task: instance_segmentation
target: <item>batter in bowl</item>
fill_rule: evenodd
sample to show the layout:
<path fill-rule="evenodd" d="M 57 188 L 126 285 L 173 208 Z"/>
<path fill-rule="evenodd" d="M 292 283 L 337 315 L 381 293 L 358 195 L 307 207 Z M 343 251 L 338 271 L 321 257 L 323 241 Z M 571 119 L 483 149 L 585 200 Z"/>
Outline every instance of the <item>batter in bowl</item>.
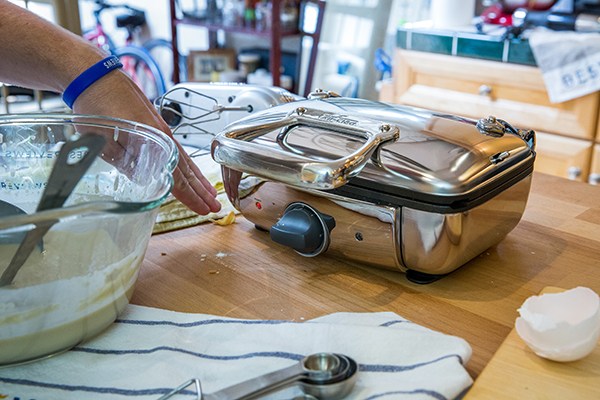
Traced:
<path fill-rule="evenodd" d="M 53 229 L 43 238 L 43 250 L 36 249 L 18 273 L 12 285 L 0 288 L 0 366 L 32 360 L 70 348 L 97 334 L 108 326 L 127 305 L 132 294 L 139 267 L 144 255 L 148 240 L 136 240 L 132 251 L 125 253 L 123 249 L 131 247 L 117 245 L 105 229 L 93 229 L 73 231 Z M 0 260 L 10 260 L 15 252 L 18 244 L 0 244 Z"/>

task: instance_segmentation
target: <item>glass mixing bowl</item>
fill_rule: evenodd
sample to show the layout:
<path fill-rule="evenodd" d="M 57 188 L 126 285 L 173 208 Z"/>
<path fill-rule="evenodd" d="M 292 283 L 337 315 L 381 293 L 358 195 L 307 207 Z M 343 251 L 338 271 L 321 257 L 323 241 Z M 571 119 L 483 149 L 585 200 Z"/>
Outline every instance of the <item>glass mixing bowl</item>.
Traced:
<path fill-rule="evenodd" d="M 9 115 L 0 117 L 0 202 L 17 206 L 25 212 L 0 216 L 0 274 L 6 269 L 26 233 L 41 222 L 55 221 L 10 284 L 0 287 L 0 366 L 29 361 L 68 349 L 97 334 L 112 323 L 129 302 L 159 207 L 173 186 L 172 172 L 177 164 L 177 151 L 174 143 L 167 135 L 151 127 L 123 120 L 96 116 L 53 114 Z M 102 151 L 77 185 L 63 207 L 36 212 L 37 206 L 60 148 L 66 141 L 91 133 L 104 136 L 106 142 Z M 83 149 L 74 149 L 68 157 L 81 157 Z"/>

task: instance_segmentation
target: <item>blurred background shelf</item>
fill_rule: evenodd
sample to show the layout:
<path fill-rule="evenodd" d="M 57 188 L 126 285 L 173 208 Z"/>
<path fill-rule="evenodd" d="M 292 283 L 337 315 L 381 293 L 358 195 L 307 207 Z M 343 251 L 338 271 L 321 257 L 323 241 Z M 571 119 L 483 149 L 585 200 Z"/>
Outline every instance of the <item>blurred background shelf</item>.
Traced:
<path fill-rule="evenodd" d="M 308 68 L 304 77 L 303 88 L 306 96 L 312 87 L 312 82 L 317 55 L 326 2 L 322 0 L 301 0 L 297 3 L 297 19 L 292 26 L 284 26 L 280 17 L 282 10 L 282 1 L 276 0 L 270 2 L 270 12 L 272 17 L 269 24 L 261 28 L 251 22 L 248 26 L 227 24 L 220 18 L 214 18 L 213 15 L 223 15 L 223 6 L 214 6 L 211 10 L 209 4 L 205 10 L 195 10 L 197 17 L 192 17 L 193 12 L 182 10 L 178 0 L 169 0 L 173 54 L 174 75 L 172 80 L 176 83 L 181 82 L 180 60 L 181 56 L 178 41 L 178 26 L 188 25 L 206 29 L 208 36 L 208 49 L 223 48 L 228 45 L 219 40 L 219 33 L 241 34 L 263 39 L 269 53 L 269 69 L 272 75 L 272 85 L 281 87 L 281 78 L 279 73 L 282 69 L 282 39 L 290 37 L 300 37 L 300 48 L 297 54 L 294 82 L 292 91 L 298 93 L 300 89 L 300 69 L 303 39 L 307 37 L 311 39 L 310 51 L 308 55 Z M 314 26 L 308 28 L 305 23 L 306 14 L 310 7 L 316 14 Z"/>
<path fill-rule="evenodd" d="M 10 114 L 23 113 L 52 112 L 64 112 L 68 110 L 60 95 L 51 92 L 27 89 L 0 83 L 0 113 Z"/>

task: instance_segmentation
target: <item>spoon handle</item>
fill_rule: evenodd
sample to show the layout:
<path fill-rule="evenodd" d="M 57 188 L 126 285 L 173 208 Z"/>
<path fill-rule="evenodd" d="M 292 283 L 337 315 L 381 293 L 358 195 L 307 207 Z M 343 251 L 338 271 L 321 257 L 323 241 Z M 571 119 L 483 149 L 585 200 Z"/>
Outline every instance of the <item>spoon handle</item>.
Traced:
<path fill-rule="evenodd" d="M 36 211 L 41 211 L 61 207 L 103 148 L 105 140 L 102 136 L 90 134 L 82 137 L 75 141 L 65 143 L 61 149 L 48 179 L 46 188 L 43 193 Z M 47 221 L 37 225 L 27 233 L 9 264 L 0 277 L 0 287 L 10 285 L 21 267 L 27 260 L 36 245 L 57 221 Z M 88 151 L 79 159 L 71 160 L 71 151 L 84 147 Z"/>
<path fill-rule="evenodd" d="M 47 185 L 36 210 L 40 211 L 62 207 L 81 179 L 96 159 L 103 149 L 106 141 L 104 137 L 96 134 L 88 134 L 73 141 L 68 141 L 63 144 L 47 181 Z M 81 154 L 72 154 L 73 151 L 81 150 Z"/>
<path fill-rule="evenodd" d="M 289 367 L 259 376 L 223 389 L 203 396 L 203 400 L 250 400 L 286 386 L 297 381 L 306 375 L 301 363 L 297 363 Z"/>

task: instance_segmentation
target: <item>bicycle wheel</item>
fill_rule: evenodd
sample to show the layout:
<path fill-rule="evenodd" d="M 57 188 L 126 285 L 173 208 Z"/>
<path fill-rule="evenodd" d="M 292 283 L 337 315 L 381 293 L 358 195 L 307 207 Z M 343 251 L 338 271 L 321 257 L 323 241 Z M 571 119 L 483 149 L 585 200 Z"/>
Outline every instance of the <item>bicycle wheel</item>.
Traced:
<path fill-rule="evenodd" d="M 166 84 L 168 90 L 170 88 L 174 85 L 173 76 L 173 51 L 172 44 L 170 41 L 163 39 L 152 39 L 144 44 L 144 48 L 149 52 L 153 59 L 157 61 Z M 183 82 L 186 80 L 186 56 L 179 54 L 179 61 L 180 81 Z"/>
<path fill-rule="evenodd" d="M 108 35 L 104 34 L 99 34 L 96 28 L 85 31 L 82 35 L 85 39 L 92 43 L 97 47 L 109 53 L 112 53 L 115 46 L 113 41 Z"/>
<path fill-rule="evenodd" d="M 162 95 L 166 92 L 166 88 L 163 76 L 157 63 L 144 48 L 135 46 L 125 46 L 114 50 L 114 54 L 119 57 L 123 65 L 123 69 L 142 90 L 151 101 Z"/>

